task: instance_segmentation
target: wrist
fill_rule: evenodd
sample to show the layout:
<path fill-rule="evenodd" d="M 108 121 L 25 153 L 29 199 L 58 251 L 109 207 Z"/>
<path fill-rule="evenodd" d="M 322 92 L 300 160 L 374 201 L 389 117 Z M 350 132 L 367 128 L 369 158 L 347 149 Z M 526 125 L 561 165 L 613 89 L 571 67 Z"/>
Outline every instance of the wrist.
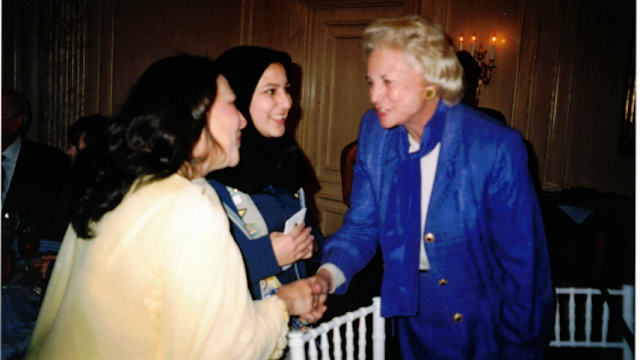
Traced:
<path fill-rule="evenodd" d="M 287 297 L 286 291 L 280 292 L 277 291 L 273 293 L 273 297 L 274 296 L 281 300 L 288 314 L 292 314 L 293 308 L 293 303 L 290 298 Z"/>
<path fill-rule="evenodd" d="M 316 276 L 321 278 L 322 279 L 326 282 L 328 289 L 326 290 L 331 291 L 333 288 L 333 278 L 331 274 L 327 269 L 322 268 L 321 267 L 316 274 Z"/>

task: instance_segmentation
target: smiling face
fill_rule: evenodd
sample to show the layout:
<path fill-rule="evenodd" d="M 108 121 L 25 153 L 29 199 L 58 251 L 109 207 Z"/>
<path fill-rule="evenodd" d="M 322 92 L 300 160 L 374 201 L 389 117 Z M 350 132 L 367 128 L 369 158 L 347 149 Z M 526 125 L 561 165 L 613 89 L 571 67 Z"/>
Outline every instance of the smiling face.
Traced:
<path fill-rule="evenodd" d="M 232 167 L 237 165 L 239 161 L 239 150 L 241 142 L 241 131 L 247 124 L 246 120 L 237 109 L 234 102 L 236 97 L 226 79 L 221 74 L 217 80 L 217 96 L 212 106 L 207 115 L 207 123 L 193 149 L 192 157 L 194 160 L 197 176 L 202 177 L 208 174 L 209 172 L 227 167 Z M 222 149 L 223 156 L 219 156 L 219 152 L 216 148 Z"/>
<path fill-rule="evenodd" d="M 289 84 L 285 70 L 282 64 L 278 63 L 272 63 L 267 68 L 262 75 L 254 91 L 249 109 L 249 113 L 256 129 L 262 136 L 276 138 L 283 136 L 285 132 L 285 122 L 289 111 L 292 105 L 292 100 L 288 90 Z"/>
<path fill-rule="evenodd" d="M 369 55 L 367 80 L 370 86 L 370 99 L 377 111 L 382 126 L 388 129 L 400 125 L 404 126 L 414 138 L 419 137 L 438 104 L 439 98 L 428 100 L 424 98 L 426 87 L 423 75 L 418 69 L 417 63 L 408 58 L 403 51 L 381 48 L 375 50 Z"/>

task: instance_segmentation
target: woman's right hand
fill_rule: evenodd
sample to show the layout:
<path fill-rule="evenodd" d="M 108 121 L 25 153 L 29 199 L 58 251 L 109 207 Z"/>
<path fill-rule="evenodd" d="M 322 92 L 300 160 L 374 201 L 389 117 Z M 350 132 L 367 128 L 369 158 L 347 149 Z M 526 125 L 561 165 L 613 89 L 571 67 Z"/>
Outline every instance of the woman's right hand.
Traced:
<path fill-rule="evenodd" d="M 327 296 L 321 296 L 321 287 L 307 279 L 302 279 L 291 283 L 283 285 L 279 288 L 275 295 L 285 302 L 289 315 L 298 315 L 303 319 L 310 323 L 314 323 L 322 317 L 327 308 L 324 304 Z"/>
<path fill-rule="evenodd" d="M 305 227 L 305 223 L 300 223 L 289 233 L 285 235 L 285 234 L 278 232 L 272 232 L 270 235 L 271 242 L 278 265 L 282 267 L 293 263 L 303 258 L 308 258 L 313 254 L 314 244 L 314 237 L 311 233 L 311 227 Z"/>

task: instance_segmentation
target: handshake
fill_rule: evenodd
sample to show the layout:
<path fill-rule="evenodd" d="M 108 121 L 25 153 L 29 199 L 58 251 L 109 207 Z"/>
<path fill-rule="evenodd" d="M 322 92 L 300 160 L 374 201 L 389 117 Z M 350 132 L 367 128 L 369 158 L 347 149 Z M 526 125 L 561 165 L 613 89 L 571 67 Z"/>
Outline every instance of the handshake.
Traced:
<path fill-rule="evenodd" d="M 327 309 L 325 302 L 332 285 L 332 276 L 326 269 L 320 269 L 317 274 L 307 279 L 303 279 L 281 286 L 276 293 L 279 298 L 285 302 L 289 314 L 298 316 L 310 323 L 314 323 L 321 319 Z"/>

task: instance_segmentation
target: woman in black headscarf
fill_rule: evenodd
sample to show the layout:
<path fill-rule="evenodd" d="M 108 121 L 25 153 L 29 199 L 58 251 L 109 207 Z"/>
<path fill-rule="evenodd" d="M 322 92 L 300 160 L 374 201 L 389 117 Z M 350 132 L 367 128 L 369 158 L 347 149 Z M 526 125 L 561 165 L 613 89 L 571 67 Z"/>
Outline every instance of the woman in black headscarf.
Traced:
<path fill-rule="evenodd" d="M 242 145 L 240 151 L 240 164 L 236 167 L 213 172 L 208 177 L 210 183 L 221 197 L 228 215 L 234 225 L 234 236 L 243 253 L 247 269 L 250 289 L 254 299 L 268 297 L 281 285 L 307 276 L 303 260 L 311 257 L 321 236 L 320 232 L 308 226 L 307 217 L 303 216 L 299 224 L 285 234 L 285 221 L 306 207 L 305 195 L 302 189 L 309 179 L 303 153 L 296 143 L 285 133 L 285 122 L 292 105 L 292 99 L 288 92 L 292 63 L 288 54 L 270 49 L 252 46 L 240 46 L 227 51 L 217 60 L 221 73 L 226 77 L 237 96 L 236 105 L 249 124 L 242 132 Z"/>

